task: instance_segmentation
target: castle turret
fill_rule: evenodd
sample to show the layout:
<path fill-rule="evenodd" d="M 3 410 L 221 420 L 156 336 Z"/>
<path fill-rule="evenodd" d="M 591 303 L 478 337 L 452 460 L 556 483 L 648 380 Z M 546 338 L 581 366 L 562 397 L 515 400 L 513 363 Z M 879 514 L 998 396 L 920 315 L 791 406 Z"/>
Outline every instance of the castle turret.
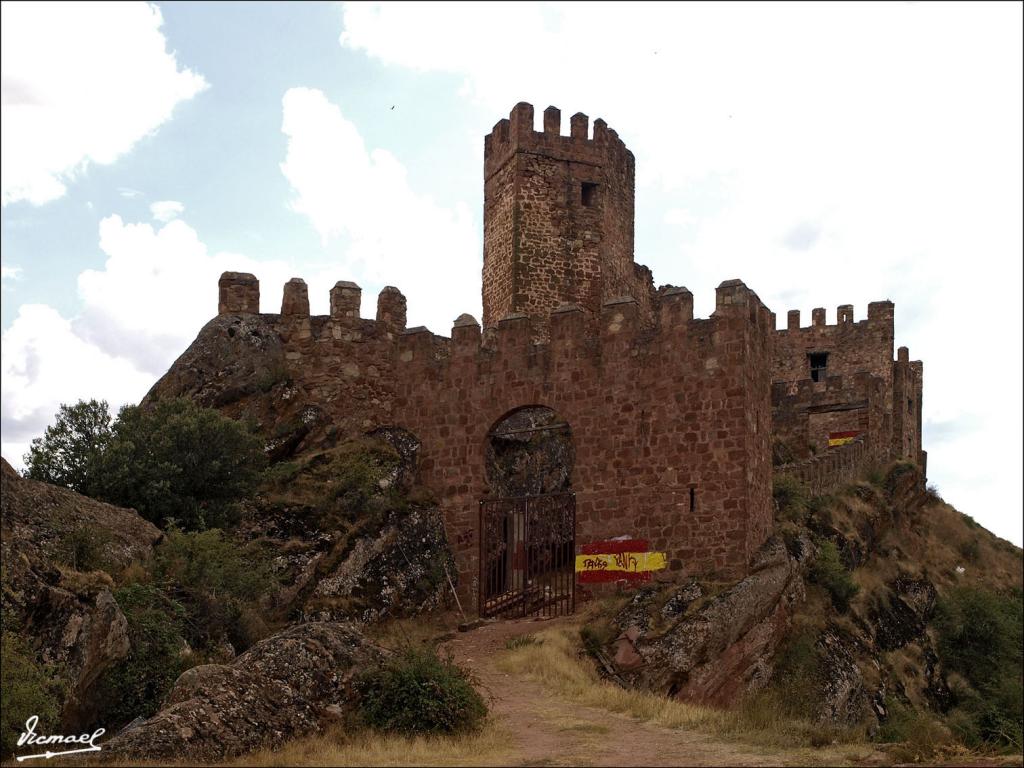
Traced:
<path fill-rule="evenodd" d="M 650 311 L 650 278 L 647 270 L 634 264 L 634 156 L 602 119 L 594 121 L 592 138 L 588 137 L 588 116 L 578 113 L 570 119 L 570 136 L 561 135 L 561 112 L 553 106 L 544 110 L 543 131 L 534 131 L 534 108 L 521 102 L 485 138 L 485 190 L 483 292 L 483 326 L 494 327 L 502 318 L 515 314 L 529 315 L 535 336 L 545 336 L 548 316 L 562 304 L 577 304 L 590 318 L 597 318 L 605 301 L 628 295 L 637 301 L 644 316 Z"/>

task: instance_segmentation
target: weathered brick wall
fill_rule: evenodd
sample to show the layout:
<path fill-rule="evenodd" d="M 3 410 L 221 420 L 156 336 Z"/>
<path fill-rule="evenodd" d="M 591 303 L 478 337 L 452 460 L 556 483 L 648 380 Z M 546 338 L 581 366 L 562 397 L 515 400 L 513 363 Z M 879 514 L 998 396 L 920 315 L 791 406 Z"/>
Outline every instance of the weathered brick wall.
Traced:
<path fill-rule="evenodd" d="M 826 325 L 824 308 L 812 309 L 812 325 L 801 328 L 799 311 L 790 311 L 787 316 L 787 329 L 776 331 L 772 361 L 773 401 L 773 429 L 777 438 L 785 440 L 801 455 L 810 444 L 819 452 L 827 450 L 827 432 L 866 429 L 868 450 L 876 459 L 905 458 L 923 465 L 925 460 L 921 447 L 921 363 L 910 363 L 903 347 L 900 352 L 903 359 L 893 360 L 894 330 L 894 305 L 888 301 L 869 303 L 867 320 L 855 322 L 852 304 L 837 307 L 837 324 Z M 810 380 L 809 353 L 828 353 L 825 381 L 816 383 Z M 870 414 L 855 409 L 856 403 L 867 403 L 864 376 L 873 378 Z"/>
<path fill-rule="evenodd" d="M 599 335 L 591 336 L 583 311 L 567 308 L 552 315 L 550 342 L 533 344 L 528 317 L 503 320 L 490 335 L 468 321 L 454 327 L 450 346 L 423 329 L 403 334 L 398 354 L 395 421 L 421 439 L 421 479 L 441 498 L 460 573 L 460 589 L 468 602 L 476 599 L 479 501 L 490 493 L 485 472 L 485 450 L 490 429 L 517 407 L 540 405 L 553 409 L 570 427 L 576 454 L 570 485 L 577 494 L 577 544 L 624 535 L 649 539 L 652 548 L 667 552 L 671 569 L 691 573 L 741 574 L 770 529 L 769 379 L 770 313 L 743 284 L 733 280 L 719 288 L 716 312 L 707 320 L 692 320 L 692 296 L 684 289 L 664 294 L 659 301 L 657 328 L 644 328 L 636 301 L 614 302 L 601 307 Z"/>
<path fill-rule="evenodd" d="M 485 172 L 483 326 L 491 327 L 504 318 L 518 313 L 530 316 L 534 339 L 547 338 L 547 319 L 561 304 L 576 304 L 595 320 L 604 302 L 629 295 L 638 302 L 642 318 L 652 321 L 650 272 L 633 264 L 635 159 L 615 133 L 601 120 L 595 121 L 593 138 L 588 138 L 588 117 L 578 113 L 571 118 L 570 136 L 560 136 L 560 111 L 552 106 L 545 110 L 543 132 L 533 131 L 533 106 L 520 102 L 506 120 L 499 121 L 485 140 Z M 584 185 L 592 185 L 591 192 L 584 193 Z"/>
<path fill-rule="evenodd" d="M 825 494 L 836 490 L 863 477 L 865 473 L 875 461 L 864 439 L 858 439 L 851 443 L 831 449 L 825 453 L 775 468 L 776 476 L 787 476 L 792 477 L 806 484 L 813 494 Z"/>
<path fill-rule="evenodd" d="M 800 314 L 798 310 L 790 311 L 787 316 L 787 329 L 776 331 L 772 364 L 772 382 L 795 381 L 810 378 L 808 354 L 814 352 L 828 352 L 828 374 L 846 376 L 858 373 L 870 373 L 887 382 L 886 405 L 891 411 L 891 397 L 892 365 L 894 349 L 894 305 L 889 300 L 869 303 L 867 319 L 854 323 L 852 305 L 841 305 L 836 312 L 841 321 L 833 325 L 825 324 L 825 310 L 821 308 L 812 311 L 812 325 L 800 328 Z"/>
<path fill-rule="evenodd" d="M 396 386 L 393 368 L 397 336 L 405 329 L 405 297 L 394 287 L 385 287 L 379 295 L 377 321 L 360 318 L 361 289 L 354 283 L 341 281 L 332 288 L 330 296 L 331 315 L 310 317 L 307 285 L 302 279 L 294 278 L 284 285 L 281 314 L 261 314 L 260 318 L 277 334 L 284 348 L 284 371 L 271 371 L 274 381 L 285 380 L 290 382 L 284 394 L 291 400 L 308 404 L 322 413 L 316 417 L 329 421 L 339 437 L 355 436 L 383 424 L 391 423 Z M 220 281 L 220 315 L 255 314 L 259 304 L 258 283 L 252 275 L 225 272 Z M 238 300 L 238 285 L 245 288 L 245 300 Z M 278 425 L 282 432 L 290 425 Z"/>
<path fill-rule="evenodd" d="M 568 481 L 577 495 L 577 545 L 618 536 L 643 538 L 666 555 L 676 573 L 740 575 L 771 531 L 772 436 L 819 448 L 819 455 L 781 469 L 824 489 L 860 470 L 864 462 L 889 453 L 926 460 L 920 443 L 922 370 L 903 350 L 893 362 L 893 304 L 872 302 L 866 321 L 854 322 L 852 306 L 839 307 L 837 325 L 825 325 L 824 310 L 814 309 L 812 326 L 801 329 L 798 312 L 790 312 L 788 329 L 774 332 L 774 316 L 740 280 L 720 284 L 712 317 L 694 320 L 690 291 L 667 286 L 654 293 L 651 272 L 634 261 L 634 158 L 617 135 L 598 119 L 591 139 L 586 114 L 572 116 L 569 136 L 560 135 L 560 111 L 545 109 L 542 132 L 533 131 L 533 107 L 522 102 L 485 137 L 483 328 L 466 314 L 457 319 L 450 340 L 422 328 L 406 329 L 406 300 L 395 287 L 381 291 L 375 321 L 359 318 L 360 288 L 344 281 L 332 288 L 330 316 L 310 316 L 307 286 L 297 278 L 285 285 L 281 315 L 261 315 L 246 327 L 248 347 L 260 350 L 264 331 L 282 366 L 280 396 L 305 405 L 275 413 L 322 419 L 327 441 L 345 439 L 385 426 L 403 426 L 420 440 L 419 478 L 439 497 L 460 574 L 459 589 L 464 603 L 475 606 L 479 561 L 479 501 L 491 494 L 486 471 L 487 438 L 495 424 L 522 407 L 543 405 L 569 424 L 575 458 Z M 225 272 L 219 284 L 219 314 L 244 316 L 259 312 L 259 283 L 253 275 Z M 866 437 L 849 446 L 826 450 L 827 433 L 862 428 Z M 809 352 L 828 352 L 827 376 L 817 385 L 809 381 Z M 215 332 L 229 334 L 246 325 L 239 318 L 221 318 Z"/>
<path fill-rule="evenodd" d="M 792 452 L 796 461 L 824 454 L 828 449 L 828 433 L 857 430 L 862 433 L 871 453 L 883 459 L 890 446 L 882 437 L 887 434 L 882 380 L 866 372 L 844 376 L 829 376 L 818 382 L 807 379 L 791 382 L 773 382 L 771 396 L 773 415 L 772 432 L 773 440 L 781 442 Z"/>
<path fill-rule="evenodd" d="M 922 419 L 923 365 L 921 361 L 910 361 L 908 347 L 900 347 L 897 354 L 897 359 L 893 364 L 894 400 L 893 415 L 893 436 L 892 447 L 893 455 L 912 460 L 924 469 L 926 461 L 921 442 Z"/>

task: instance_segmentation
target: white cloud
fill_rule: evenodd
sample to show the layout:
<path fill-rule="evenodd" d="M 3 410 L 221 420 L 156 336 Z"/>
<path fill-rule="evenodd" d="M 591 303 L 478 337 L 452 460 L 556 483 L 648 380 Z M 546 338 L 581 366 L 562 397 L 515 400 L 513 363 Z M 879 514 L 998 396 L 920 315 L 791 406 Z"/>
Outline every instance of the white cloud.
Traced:
<path fill-rule="evenodd" d="M 46 425 L 51 423 L 60 403 L 73 403 L 81 399 L 106 399 L 114 410 L 122 404 L 139 400 L 153 382 L 152 377 L 140 371 L 130 361 L 109 354 L 77 335 L 70 322 L 48 305 L 26 304 L 21 306 L 14 322 L 3 334 L 2 383 L 2 453 L 15 467 L 19 465 L 31 439 L 42 434 Z"/>
<path fill-rule="evenodd" d="M 225 252 L 210 254 L 194 229 L 181 219 L 176 219 L 156 229 L 148 223 L 125 223 L 119 215 L 103 218 L 99 226 L 99 244 L 107 259 L 102 270 L 85 270 L 78 277 L 78 288 L 83 308 L 75 323 L 76 331 L 108 353 L 123 356 L 154 377 L 162 375 L 173 361 L 195 337 L 201 328 L 217 312 L 217 280 L 223 271 L 246 271 L 255 273 L 263 286 L 261 302 L 265 311 L 278 312 L 282 286 L 291 275 L 288 264 L 276 261 L 258 262 L 244 255 Z"/>
<path fill-rule="evenodd" d="M 208 85 L 201 75 L 179 68 L 160 31 L 162 16 L 156 5 L 138 2 L 61 3 L 4 2 L 0 8 L 2 36 L 2 184 L 2 204 L 23 200 L 38 205 L 63 196 L 66 183 L 92 163 L 109 164 L 131 149 L 136 142 L 168 120 L 175 105 L 194 96 Z"/>
<path fill-rule="evenodd" d="M 150 206 L 150 210 L 153 217 L 157 221 L 166 223 L 175 218 L 184 212 L 184 205 L 178 201 L 167 200 L 154 202 Z"/>
<path fill-rule="evenodd" d="M 22 268 L 14 265 L 0 264 L 0 281 L 12 281 L 21 279 L 22 272 L 23 272 Z"/>
<path fill-rule="evenodd" d="M 1005 536 L 1021 542 L 1021 441 L 1005 439 L 1005 425 L 1022 422 L 1021 260 L 1022 244 L 1022 6 L 993 4 L 747 5 L 738 16 L 735 6 L 720 4 L 519 4 L 503 7 L 456 4 L 345 4 L 341 44 L 399 68 L 450 73 L 462 83 L 462 92 L 479 106 L 481 134 L 521 99 L 535 104 L 537 123 L 548 103 L 563 108 L 563 131 L 576 110 L 607 119 L 637 156 L 638 261 L 652 267 L 656 280 L 689 286 L 698 316 L 712 312 L 715 284 L 739 276 L 784 319 L 787 309 L 826 306 L 832 322 L 837 304 L 852 303 L 861 319 L 869 301 L 890 298 L 896 303 L 897 342 L 925 361 L 925 434 L 930 473 L 950 501 Z M 927 444 L 931 424 L 961 424 L 934 446 Z M 979 388 L 997 386 L 1000 397 L 980 396 Z"/>
<path fill-rule="evenodd" d="M 292 88 L 283 96 L 283 131 L 288 137 L 287 157 L 280 167 L 296 194 L 291 204 L 293 210 L 308 217 L 326 245 L 341 236 L 349 241 L 340 255 L 342 262 L 334 270 L 334 279 L 352 279 L 366 289 L 395 283 L 408 297 L 409 325 L 424 324 L 439 333 L 447 334 L 455 317 L 464 312 L 474 312 L 479 319 L 479 281 L 480 235 L 467 206 L 460 204 L 453 209 L 444 208 L 411 188 L 403 164 L 389 152 L 381 149 L 368 150 L 356 126 L 317 89 Z"/>
<path fill-rule="evenodd" d="M 210 253 L 193 228 L 179 218 L 155 230 L 149 223 L 131 224 L 114 215 L 101 220 L 99 227 L 99 247 L 108 257 L 102 270 L 84 270 L 77 279 L 82 311 L 69 320 L 52 307 L 35 304 L 22 305 L 11 327 L 3 335 L 2 392 L 3 456 L 17 467 L 32 437 L 40 436 L 61 404 L 94 397 L 108 400 L 112 407 L 137 402 L 194 339 L 200 329 L 217 311 L 217 280 L 223 271 L 253 271 L 262 280 L 262 310 L 279 312 L 282 286 L 293 273 L 284 262 L 258 262 L 240 254 Z"/>

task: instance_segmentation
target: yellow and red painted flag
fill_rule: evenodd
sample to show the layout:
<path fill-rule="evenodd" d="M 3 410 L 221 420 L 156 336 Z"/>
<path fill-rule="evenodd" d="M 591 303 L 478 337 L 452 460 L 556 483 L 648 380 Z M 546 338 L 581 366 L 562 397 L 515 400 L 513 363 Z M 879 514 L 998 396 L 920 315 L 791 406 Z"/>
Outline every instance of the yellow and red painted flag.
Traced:
<path fill-rule="evenodd" d="M 842 431 L 829 433 L 828 440 L 828 447 L 834 447 L 844 445 L 853 441 L 856 437 L 860 435 L 860 431 L 854 430 L 852 431 Z"/>
<path fill-rule="evenodd" d="M 653 571 L 664 569 L 666 565 L 665 553 L 648 551 L 648 542 L 644 540 L 627 539 L 596 542 L 582 546 L 582 554 L 577 555 L 575 565 L 579 583 L 594 583 L 624 580 L 629 581 L 650 581 Z"/>

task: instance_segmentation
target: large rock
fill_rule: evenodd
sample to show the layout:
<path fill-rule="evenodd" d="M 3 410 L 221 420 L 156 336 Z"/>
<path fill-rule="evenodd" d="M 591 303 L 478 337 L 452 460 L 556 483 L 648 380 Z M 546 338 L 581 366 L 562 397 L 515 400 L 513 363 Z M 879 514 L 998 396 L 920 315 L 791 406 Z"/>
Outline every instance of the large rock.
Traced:
<path fill-rule="evenodd" d="M 217 761 L 263 747 L 274 747 L 289 739 L 314 732 L 344 714 L 352 697 L 350 682 L 354 672 L 379 660 L 387 652 L 366 642 L 353 625 L 321 622 L 299 625 L 260 642 L 229 665 L 203 665 L 188 670 L 180 676 L 168 696 L 165 708 L 148 720 L 125 729 L 104 745 L 103 758 L 121 761 L 146 760 Z"/>
<path fill-rule="evenodd" d="M 78 534 L 89 534 L 105 571 L 115 572 L 135 561 L 145 560 L 152 554 L 152 547 L 163 536 L 159 530 L 132 510 L 97 501 L 65 488 L 20 477 L 6 460 L 0 459 L 2 478 L 0 485 L 0 519 L 4 541 L 17 544 L 32 555 L 51 561 L 60 561 L 68 556 L 68 544 Z"/>
<path fill-rule="evenodd" d="M 360 537 L 335 566 L 323 570 L 300 608 L 305 620 L 328 620 L 353 619 L 368 623 L 390 618 L 417 615 L 443 606 L 450 595 L 448 577 L 457 574 L 448 544 L 440 511 L 435 508 L 418 509 L 412 508 L 393 515 L 377 533 Z"/>
<path fill-rule="evenodd" d="M 751 574 L 712 600 L 692 616 L 682 618 L 658 636 L 638 638 L 634 647 L 644 663 L 637 673 L 639 685 L 690 701 L 723 705 L 732 703 L 747 691 L 763 685 L 771 674 L 771 658 L 779 641 L 786 632 L 793 609 L 804 597 L 801 562 L 790 556 L 781 541 L 773 539 L 766 543 L 754 561 Z"/>
<path fill-rule="evenodd" d="M 28 638 L 41 661 L 59 668 L 68 685 L 61 716 L 63 728 L 73 731 L 88 723 L 93 706 L 94 685 L 103 672 L 128 655 L 127 621 L 111 594 L 112 580 L 104 570 L 81 574 L 68 563 L 75 558 L 70 543 L 88 536 L 93 557 L 105 569 L 114 573 L 134 562 L 149 558 L 153 544 L 162 537 L 159 530 L 132 511 L 102 503 L 65 489 L 20 477 L 6 461 L 1 460 L 0 517 L 0 546 L 3 562 L 3 606 L 6 629 L 14 629 Z"/>

